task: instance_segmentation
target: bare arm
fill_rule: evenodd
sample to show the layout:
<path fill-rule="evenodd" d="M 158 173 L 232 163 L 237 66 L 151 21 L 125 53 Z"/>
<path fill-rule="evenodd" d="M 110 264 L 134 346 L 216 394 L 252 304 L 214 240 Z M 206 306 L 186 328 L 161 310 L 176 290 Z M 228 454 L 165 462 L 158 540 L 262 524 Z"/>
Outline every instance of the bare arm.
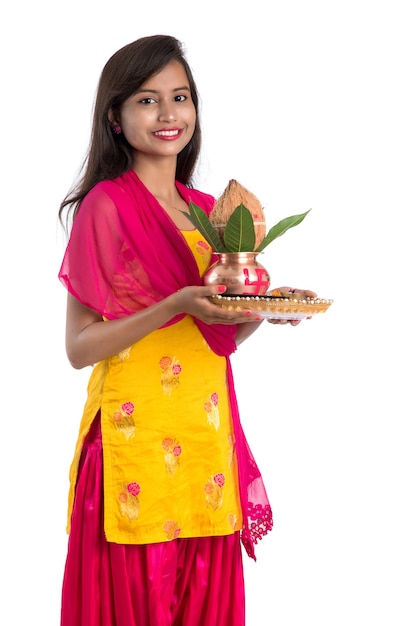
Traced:
<path fill-rule="evenodd" d="M 245 324 L 242 324 L 238 327 L 236 335 L 235 340 L 237 346 L 247 339 L 258 329 L 261 324 L 263 320 L 259 321 L 255 321 L 249 322 Z"/>
<path fill-rule="evenodd" d="M 101 316 L 93 310 L 83 305 L 69 293 L 67 301 L 66 348 L 68 358 L 73 368 L 80 369 L 117 354 L 146 336 L 163 325 L 178 314 L 185 313 L 193 316 L 209 324 L 244 324 L 248 327 L 244 334 L 246 336 L 254 332 L 248 322 L 257 319 L 257 316 L 247 312 L 228 311 L 210 302 L 207 297 L 218 293 L 218 288 L 214 286 L 206 287 L 187 287 L 169 296 L 160 302 L 134 314 L 115 320 L 103 322 Z"/>

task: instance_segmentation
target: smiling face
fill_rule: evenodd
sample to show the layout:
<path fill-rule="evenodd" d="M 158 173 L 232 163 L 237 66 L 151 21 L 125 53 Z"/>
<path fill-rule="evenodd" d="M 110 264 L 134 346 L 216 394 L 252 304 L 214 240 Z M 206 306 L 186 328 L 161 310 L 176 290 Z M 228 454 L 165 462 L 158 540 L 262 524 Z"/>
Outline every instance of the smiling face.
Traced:
<path fill-rule="evenodd" d="M 126 139 L 133 149 L 134 161 L 145 156 L 156 157 L 175 157 L 188 144 L 194 133 L 196 121 L 196 111 L 190 93 L 190 87 L 185 70 L 180 62 L 172 61 L 159 72 L 143 83 L 138 91 L 123 103 L 117 118 L 111 113 L 111 122 L 119 124 Z"/>

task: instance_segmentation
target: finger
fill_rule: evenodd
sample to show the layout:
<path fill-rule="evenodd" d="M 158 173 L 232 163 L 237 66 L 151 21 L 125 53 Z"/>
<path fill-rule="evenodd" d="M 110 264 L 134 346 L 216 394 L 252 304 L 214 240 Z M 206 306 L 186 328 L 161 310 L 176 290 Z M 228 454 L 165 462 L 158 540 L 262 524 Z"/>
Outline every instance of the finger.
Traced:
<path fill-rule="evenodd" d="M 292 291 L 295 293 L 302 293 L 306 295 L 304 296 L 311 298 L 315 298 L 317 297 L 317 293 L 313 291 L 309 290 L 299 289 L 297 288 Z"/>
<path fill-rule="evenodd" d="M 282 325 L 291 324 L 292 326 L 296 326 L 302 321 L 299 319 L 288 319 L 278 318 L 280 319 L 274 318 L 270 318 L 269 317 L 268 322 L 274 324 L 278 324 Z"/>

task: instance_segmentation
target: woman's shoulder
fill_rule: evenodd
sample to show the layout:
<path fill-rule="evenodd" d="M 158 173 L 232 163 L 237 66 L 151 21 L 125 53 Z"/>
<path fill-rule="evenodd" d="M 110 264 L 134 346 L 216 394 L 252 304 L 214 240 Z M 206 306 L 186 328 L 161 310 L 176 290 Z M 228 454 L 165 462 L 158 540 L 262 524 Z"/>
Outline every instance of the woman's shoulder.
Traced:
<path fill-rule="evenodd" d="M 126 173 L 112 179 L 105 179 L 95 184 L 91 191 L 101 192 L 105 192 L 111 195 L 115 193 L 122 192 L 122 193 L 126 190 L 128 183 L 128 178 Z"/>
<path fill-rule="evenodd" d="M 123 184 L 117 179 L 105 179 L 94 184 L 81 201 L 79 208 L 78 214 L 90 219 L 95 222 L 101 222 L 107 218 L 113 219 L 118 211 L 118 208 L 122 203 L 126 204 L 126 193 Z"/>
<path fill-rule="evenodd" d="M 87 193 L 83 200 L 83 204 L 89 204 L 92 200 L 97 202 L 99 200 L 104 201 L 106 198 L 114 202 L 121 198 L 126 199 L 126 193 L 128 189 L 128 182 L 126 178 L 126 174 L 123 174 L 113 179 L 104 179 L 94 184 L 94 185 Z"/>

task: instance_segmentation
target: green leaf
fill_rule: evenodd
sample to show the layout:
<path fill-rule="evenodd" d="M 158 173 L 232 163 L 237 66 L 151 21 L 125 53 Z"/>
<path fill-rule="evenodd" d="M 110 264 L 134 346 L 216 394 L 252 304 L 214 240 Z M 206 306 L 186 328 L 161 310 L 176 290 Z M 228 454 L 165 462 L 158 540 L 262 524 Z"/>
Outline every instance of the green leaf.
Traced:
<path fill-rule="evenodd" d="M 277 238 L 285 233 L 289 229 L 301 223 L 304 219 L 311 209 L 302 214 L 292 216 L 285 218 L 278 223 L 270 229 L 265 237 L 258 247 L 256 251 L 260 252 L 263 250 L 272 242 Z"/>
<path fill-rule="evenodd" d="M 207 241 L 214 251 L 219 252 L 226 252 L 227 250 L 206 214 L 200 207 L 192 202 L 189 203 L 190 216 L 187 212 L 181 211 L 187 217 Z"/>
<path fill-rule="evenodd" d="M 224 239 L 225 245 L 229 252 L 254 251 L 255 241 L 255 230 L 252 216 L 249 210 L 241 203 L 241 204 L 234 209 L 228 220 L 225 228 Z"/>

